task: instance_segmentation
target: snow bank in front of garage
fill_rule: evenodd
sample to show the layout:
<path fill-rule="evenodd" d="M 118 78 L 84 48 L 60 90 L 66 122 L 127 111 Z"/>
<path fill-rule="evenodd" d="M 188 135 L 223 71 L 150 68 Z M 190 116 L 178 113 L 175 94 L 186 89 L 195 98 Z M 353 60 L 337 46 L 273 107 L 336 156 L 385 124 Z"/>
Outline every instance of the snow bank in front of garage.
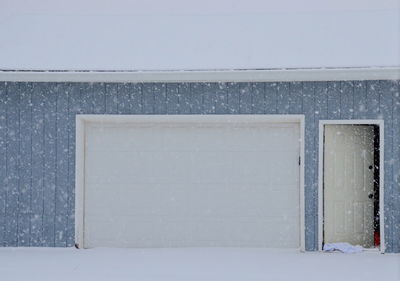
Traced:
<path fill-rule="evenodd" d="M 210 248 L 152 249 L 110 249 L 102 248 L 86 250 L 79 250 L 68 248 L 0 248 L 0 277 L 1 281 L 18 280 L 43 281 L 82 280 L 86 281 L 93 280 L 99 281 L 104 280 L 136 280 L 145 281 L 149 280 L 202 281 L 224 280 L 228 281 L 243 280 L 305 280 L 309 281 L 318 280 L 344 280 L 348 281 L 359 280 L 366 281 L 371 280 L 400 281 L 400 254 L 382 254 L 367 252 L 359 254 L 348 255 L 335 253 L 301 253 L 296 250 L 254 249 Z"/>

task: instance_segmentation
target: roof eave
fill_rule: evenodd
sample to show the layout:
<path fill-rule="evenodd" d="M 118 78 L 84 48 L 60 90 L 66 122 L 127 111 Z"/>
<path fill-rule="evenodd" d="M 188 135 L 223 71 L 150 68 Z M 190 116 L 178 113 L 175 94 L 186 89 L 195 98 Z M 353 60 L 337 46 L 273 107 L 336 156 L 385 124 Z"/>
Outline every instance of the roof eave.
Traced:
<path fill-rule="evenodd" d="M 64 70 L 50 71 L 44 70 L 40 71 L 12 70 L 0 70 L 0 81 L 6 82 L 106 82 L 115 83 L 119 82 L 126 83 L 131 82 L 135 83 L 144 82 L 274 82 L 297 81 L 341 81 L 364 80 L 400 80 L 400 67 L 369 67 L 367 68 L 318 68 L 296 69 L 245 69 L 223 70 L 184 70 L 162 71 L 89 71 L 85 70 L 77 71 L 68 71 Z"/>

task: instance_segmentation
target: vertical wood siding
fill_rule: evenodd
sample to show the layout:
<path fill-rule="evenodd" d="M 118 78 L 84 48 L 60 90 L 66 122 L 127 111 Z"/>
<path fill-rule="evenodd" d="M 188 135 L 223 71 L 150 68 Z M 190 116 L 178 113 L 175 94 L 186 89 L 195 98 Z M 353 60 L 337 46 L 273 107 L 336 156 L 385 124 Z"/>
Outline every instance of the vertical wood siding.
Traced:
<path fill-rule="evenodd" d="M 72 246 L 74 241 L 75 129 L 75 114 L 304 114 L 306 125 L 305 142 L 305 193 L 306 250 L 317 250 L 318 148 L 318 120 L 331 119 L 385 119 L 385 235 L 388 252 L 400 252 L 400 81 L 348 81 L 343 82 L 235 83 L 153 83 L 140 84 L 88 83 L 0 83 L 0 242 L 2 246 Z"/>

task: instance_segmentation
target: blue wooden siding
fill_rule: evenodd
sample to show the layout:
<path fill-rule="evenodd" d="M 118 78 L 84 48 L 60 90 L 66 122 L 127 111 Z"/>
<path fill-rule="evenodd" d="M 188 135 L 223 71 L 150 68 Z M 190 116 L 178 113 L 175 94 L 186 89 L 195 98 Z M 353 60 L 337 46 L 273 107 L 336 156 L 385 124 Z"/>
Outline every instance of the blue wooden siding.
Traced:
<path fill-rule="evenodd" d="M 385 119 L 385 235 L 388 252 L 400 252 L 400 81 L 351 81 L 346 82 L 213 83 L 148 83 L 144 84 L 66 83 L 0 83 L 0 243 L 4 246 L 73 246 L 74 239 L 75 130 L 75 114 L 304 114 L 306 123 L 305 186 L 306 199 L 305 212 L 307 250 L 317 250 L 318 146 L 318 120 L 331 119 Z"/>

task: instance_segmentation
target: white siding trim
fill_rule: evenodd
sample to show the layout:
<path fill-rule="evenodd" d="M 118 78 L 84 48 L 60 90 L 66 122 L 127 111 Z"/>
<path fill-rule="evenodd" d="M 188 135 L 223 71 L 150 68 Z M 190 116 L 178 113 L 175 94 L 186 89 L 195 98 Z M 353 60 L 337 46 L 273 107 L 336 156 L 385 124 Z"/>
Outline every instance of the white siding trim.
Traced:
<path fill-rule="evenodd" d="M 85 161 L 85 128 L 87 123 L 95 123 L 100 122 L 103 124 L 129 124 L 136 123 L 148 124 L 161 123 L 173 125 L 177 123 L 220 124 L 230 122 L 241 123 L 245 125 L 251 124 L 270 123 L 284 123 L 295 122 L 299 123 L 300 129 L 300 155 L 301 159 L 300 168 L 300 185 L 299 189 L 300 195 L 300 251 L 305 251 L 305 234 L 304 181 L 304 137 L 305 119 L 304 115 L 76 115 L 76 181 L 75 192 L 76 196 L 75 215 L 75 240 L 77 248 L 84 248 L 84 211 Z"/>
<path fill-rule="evenodd" d="M 198 70 L 189 71 L 0 71 L 0 81 L 21 82 L 256 82 L 299 81 L 334 81 L 357 80 L 395 80 L 400 79 L 400 67 L 371 67 L 369 68 L 332 68 L 326 69 L 322 68 L 310 69 L 277 69 L 255 70 L 206 70 L 202 71 Z"/>
<path fill-rule="evenodd" d="M 385 253 L 385 241 L 384 226 L 385 222 L 384 205 L 384 140 L 384 120 L 319 120 L 319 141 L 318 143 L 319 147 L 318 170 L 318 250 L 322 252 L 323 234 L 323 225 L 324 227 L 323 218 L 323 171 L 324 155 L 323 151 L 324 141 L 324 126 L 331 124 L 337 125 L 344 124 L 350 124 L 348 125 L 356 124 L 377 125 L 379 126 L 380 142 L 380 167 L 379 172 L 380 176 L 379 189 L 379 197 L 380 227 L 380 253 Z"/>
<path fill-rule="evenodd" d="M 300 250 L 305 253 L 305 189 L 304 185 L 305 181 L 305 116 L 301 114 L 300 119 L 300 168 L 300 223 Z"/>
<path fill-rule="evenodd" d="M 85 134 L 85 124 L 83 119 L 76 115 L 76 149 L 75 186 L 75 246 L 78 248 L 84 248 L 84 193 L 85 177 L 84 179 L 85 171 Z"/>
<path fill-rule="evenodd" d="M 380 199 L 379 203 L 380 221 L 380 245 L 381 243 L 380 249 L 381 253 L 385 253 L 385 236 L 384 231 L 385 227 L 384 198 L 384 156 L 385 158 L 384 151 L 385 149 L 384 144 L 385 146 L 384 139 L 384 121 L 382 120 L 378 123 L 379 127 L 380 139 L 379 137 L 380 143 L 380 183 L 379 181 L 380 186 L 379 193 Z"/>

